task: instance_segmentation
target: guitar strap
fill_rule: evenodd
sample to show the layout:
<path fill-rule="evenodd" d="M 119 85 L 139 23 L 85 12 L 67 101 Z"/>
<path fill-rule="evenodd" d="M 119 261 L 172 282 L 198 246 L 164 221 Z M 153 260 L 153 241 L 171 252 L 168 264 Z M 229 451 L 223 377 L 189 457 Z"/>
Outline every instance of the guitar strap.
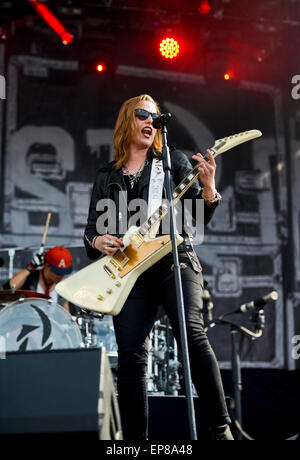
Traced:
<path fill-rule="evenodd" d="M 149 218 L 159 207 L 162 203 L 162 195 L 164 179 L 165 174 L 163 168 L 163 163 L 161 159 L 156 158 L 152 160 L 152 165 L 148 198 L 148 213 L 147 217 Z M 153 226 L 149 233 L 151 238 L 155 238 L 159 227 L 160 221 L 154 226 Z"/>

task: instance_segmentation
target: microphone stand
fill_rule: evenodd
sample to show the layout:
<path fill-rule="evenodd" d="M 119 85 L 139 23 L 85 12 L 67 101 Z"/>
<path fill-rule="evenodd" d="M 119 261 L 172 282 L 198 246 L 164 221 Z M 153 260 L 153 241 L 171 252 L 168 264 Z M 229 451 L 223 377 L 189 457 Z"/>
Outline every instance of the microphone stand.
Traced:
<path fill-rule="evenodd" d="M 231 329 L 231 353 L 232 375 L 232 381 L 234 392 L 234 407 L 235 419 L 242 428 L 242 407 L 241 396 L 242 388 L 241 365 L 240 353 L 238 348 L 237 337 L 239 333 L 253 340 L 260 338 L 265 325 L 264 314 L 264 310 L 261 309 L 253 312 L 250 322 L 255 328 L 255 332 L 248 329 L 243 325 L 239 325 L 231 321 L 223 318 L 225 315 L 213 320 L 210 322 L 212 326 L 217 325 L 230 325 Z M 236 436 L 237 440 L 242 440 L 243 436 L 239 429 Z M 233 312 L 227 313 L 226 316 L 237 312 L 234 311 Z"/>
<path fill-rule="evenodd" d="M 187 403 L 189 424 L 191 440 L 197 440 L 196 419 L 195 420 L 194 404 L 192 392 L 192 384 L 190 367 L 187 335 L 185 317 L 183 293 L 180 267 L 177 247 L 176 242 L 176 229 L 175 212 L 171 186 L 171 162 L 169 148 L 167 142 L 167 131 L 166 126 L 168 119 L 164 120 L 161 120 L 161 131 L 163 143 L 163 147 L 162 151 L 163 155 L 163 166 L 165 173 L 167 189 L 167 198 L 169 202 L 170 222 L 170 232 L 172 243 L 174 270 L 174 275 L 176 290 L 177 304 L 179 320 L 184 370 L 184 379 L 186 391 L 186 397 Z"/>

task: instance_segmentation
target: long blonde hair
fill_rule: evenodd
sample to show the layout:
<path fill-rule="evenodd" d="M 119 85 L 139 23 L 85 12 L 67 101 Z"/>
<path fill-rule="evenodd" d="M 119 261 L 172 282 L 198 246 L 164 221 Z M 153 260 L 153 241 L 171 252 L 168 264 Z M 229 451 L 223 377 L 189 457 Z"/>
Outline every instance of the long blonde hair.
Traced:
<path fill-rule="evenodd" d="M 125 165 L 129 157 L 129 146 L 131 141 L 132 131 L 132 122 L 136 127 L 135 114 L 135 110 L 141 101 L 148 101 L 155 104 L 158 113 L 161 114 L 158 103 L 150 96 L 145 94 L 128 99 L 122 104 L 116 123 L 114 131 L 114 157 L 116 161 L 115 168 L 120 169 Z M 159 129 L 156 133 L 152 146 L 155 152 L 159 153 L 162 149 L 162 137 Z"/>

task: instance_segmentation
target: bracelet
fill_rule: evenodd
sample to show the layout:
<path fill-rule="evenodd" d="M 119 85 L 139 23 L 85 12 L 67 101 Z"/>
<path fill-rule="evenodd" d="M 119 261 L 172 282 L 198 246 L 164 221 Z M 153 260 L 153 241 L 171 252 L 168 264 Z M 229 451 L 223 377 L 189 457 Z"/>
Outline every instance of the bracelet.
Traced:
<path fill-rule="evenodd" d="M 101 235 L 98 235 L 94 237 L 92 241 L 92 248 L 95 249 L 97 249 L 95 247 L 96 239 Z"/>
<path fill-rule="evenodd" d="M 214 198 L 212 199 L 205 198 L 202 194 L 202 198 L 206 201 L 210 203 L 214 203 L 219 201 L 223 198 L 222 197 L 219 192 L 216 191 L 216 194 Z"/>

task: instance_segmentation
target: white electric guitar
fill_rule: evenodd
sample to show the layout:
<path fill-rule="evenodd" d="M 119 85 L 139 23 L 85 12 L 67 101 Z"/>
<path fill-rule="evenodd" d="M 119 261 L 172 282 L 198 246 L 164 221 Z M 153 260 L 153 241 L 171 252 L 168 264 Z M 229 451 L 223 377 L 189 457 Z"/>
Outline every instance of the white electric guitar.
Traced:
<path fill-rule="evenodd" d="M 56 289 L 57 293 L 77 306 L 104 314 L 117 315 L 121 310 L 138 277 L 172 250 L 171 237 L 167 235 L 154 238 L 150 235 L 151 230 L 163 219 L 168 212 L 168 205 L 161 205 L 147 220 L 141 227 L 130 227 L 123 238 L 124 248 L 117 250 L 113 256 L 106 256 L 99 259 L 57 284 Z M 217 140 L 211 150 L 214 158 L 226 151 L 244 142 L 260 137 L 262 133 L 258 130 L 251 130 Z M 195 181 L 200 174 L 196 166 L 175 189 L 172 194 L 175 204 Z M 176 244 L 179 245 L 183 240 L 181 236 L 177 235 Z M 203 156 L 208 160 L 207 155 Z"/>

